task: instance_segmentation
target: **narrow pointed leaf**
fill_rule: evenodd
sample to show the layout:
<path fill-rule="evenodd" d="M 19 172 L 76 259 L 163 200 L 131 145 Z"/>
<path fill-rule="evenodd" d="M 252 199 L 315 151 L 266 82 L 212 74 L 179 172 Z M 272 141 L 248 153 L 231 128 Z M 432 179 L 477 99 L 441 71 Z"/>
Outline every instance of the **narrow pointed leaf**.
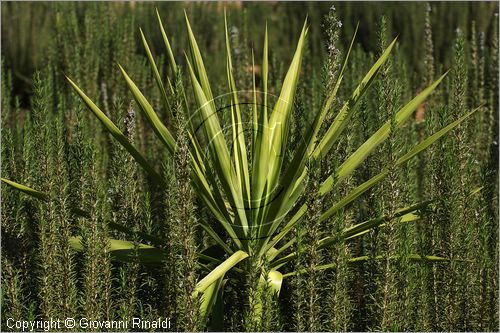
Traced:
<path fill-rule="evenodd" d="M 26 194 L 33 197 L 44 200 L 48 199 L 48 195 L 42 192 L 38 191 L 26 186 L 4 178 L 1 178 L 1 181 L 6 184 L 13 188 Z"/>
<path fill-rule="evenodd" d="M 168 149 L 172 153 L 176 152 L 177 147 L 176 143 L 173 137 L 169 131 L 166 127 L 161 121 L 156 113 L 150 104 L 138 88 L 125 71 L 121 65 L 118 65 L 127 83 L 129 88 L 140 107 L 154 131 L 157 136 Z"/>
<path fill-rule="evenodd" d="M 258 231 L 259 239 L 264 242 L 271 228 L 276 225 L 274 217 L 268 218 L 266 213 L 273 206 L 273 213 L 283 211 L 283 206 L 285 202 L 290 202 L 287 197 L 291 194 L 283 191 L 279 192 L 277 196 L 273 196 L 272 191 L 277 189 L 280 191 L 279 183 L 279 177 L 285 154 L 288 138 L 291 113 L 301 67 L 303 53 L 306 35 L 307 35 L 307 20 L 304 24 L 291 64 L 285 77 L 278 101 L 277 101 L 270 118 L 269 125 L 269 152 L 267 186 L 267 190 L 264 196 L 266 201 L 263 207 L 264 213 L 261 217 L 265 220 L 259 222 L 261 226 Z M 273 200 L 272 205 L 268 204 L 271 199 Z"/>
<path fill-rule="evenodd" d="M 172 109 L 168 100 L 164 85 L 162 80 L 158 69 L 154 60 L 153 56 L 146 39 L 142 30 L 141 28 L 140 30 L 141 37 L 143 44 L 144 48 L 146 52 L 151 68 L 155 77 L 155 80 L 159 89 L 161 93 L 163 102 L 166 109 L 170 116 L 172 116 Z"/>
<path fill-rule="evenodd" d="M 169 60 L 171 69 L 172 69 L 173 74 L 174 78 L 176 76 L 178 71 L 174 56 L 173 57 L 173 52 L 168 38 L 163 26 L 160 15 L 159 14 L 158 9 L 156 9 L 157 18 L 161 31 L 161 32 Z"/>
<path fill-rule="evenodd" d="M 384 222 L 388 220 L 389 216 L 383 216 L 378 218 L 369 220 L 355 225 L 348 228 L 342 231 L 342 238 L 346 239 L 360 232 L 372 229 L 378 226 Z M 404 216 L 407 214 L 412 213 L 425 207 L 435 201 L 433 200 L 428 200 L 423 202 L 400 209 L 396 211 L 393 217 L 396 218 Z"/>
<path fill-rule="evenodd" d="M 207 233 L 225 252 L 229 254 L 233 254 L 234 252 L 219 236 L 207 223 L 200 223 L 201 226 Z"/>
<path fill-rule="evenodd" d="M 304 215 L 307 210 L 307 205 L 303 204 L 301 207 L 294 215 L 290 220 L 276 236 L 268 243 L 266 247 L 266 251 L 273 247 L 290 232 L 293 228 L 301 219 Z M 275 256 L 271 258 L 272 260 Z"/>
<path fill-rule="evenodd" d="M 225 139 L 215 110 L 212 103 L 208 101 L 201 86 L 200 85 L 188 60 L 188 66 L 197 103 L 202 119 L 202 127 L 205 133 L 208 143 L 210 153 L 215 166 L 218 177 L 221 182 L 227 196 L 230 201 L 231 206 L 234 210 L 244 234 L 248 233 L 248 224 L 241 190 L 238 185 L 238 181 L 235 179 L 236 173 L 234 166 L 231 160 L 227 144 Z"/>
<path fill-rule="evenodd" d="M 185 19 L 188 35 L 191 54 L 191 57 L 193 61 L 193 68 L 196 75 L 205 95 L 208 102 L 212 104 L 212 105 L 215 110 L 215 105 L 213 100 L 213 96 L 204 64 L 203 59 L 194 35 L 186 13 L 185 14 Z"/>
<path fill-rule="evenodd" d="M 257 134 L 259 126 L 258 112 L 257 101 L 256 75 L 256 70 L 254 56 L 254 52 L 252 48 L 252 85 L 253 91 L 252 93 L 253 97 L 252 114 L 252 151 L 255 151 L 256 148 Z"/>
<path fill-rule="evenodd" d="M 71 86 L 84 102 L 87 106 L 94 114 L 115 139 L 124 147 L 139 164 L 156 182 L 163 184 L 164 180 L 145 159 L 129 141 L 126 137 L 118 128 L 87 96 L 70 78 L 66 77 Z"/>
<path fill-rule="evenodd" d="M 206 290 L 209 286 L 217 280 L 224 276 L 224 274 L 241 261 L 248 257 L 248 255 L 246 252 L 239 250 L 232 255 L 221 264 L 214 269 L 210 273 L 197 283 L 195 290 L 198 292 L 202 292 Z"/>
<path fill-rule="evenodd" d="M 410 260 L 418 261 L 439 262 L 449 261 L 449 259 L 437 256 L 423 256 L 416 254 L 410 254 L 409 257 Z M 352 258 L 347 261 L 350 263 L 358 263 L 367 261 L 371 259 L 380 260 L 386 258 L 380 255 L 373 258 L 367 256 L 363 256 Z M 319 271 L 333 269 L 338 265 L 335 263 L 329 263 L 331 264 L 320 265 L 315 268 L 315 271 Z M 285 274 L 283 274 L 283 278 L 294 276 L 298 274 L 302 274 L 307 272 L 307 269 L 300 269 L 302 270 L 290 272 Z"/>
<path fill-rule="evenodd" d="M 250 186 L 248 161 L 247 156 L 245 139 L 240 108 L 240 105 L 237 94 L 237 90 L 234 78 L 231 57 L 231 51 L 226 16 L 225 17 L 225 35 L 226 43 L 228 84 L 231 95 L 231 106 L 233 125 L 232 123 L 233 135 L 234 154 L 235 166 L 238 180 L 241 188 L 244 206 L 246 211 L 249 209 L 250 197 Z"/>
<path fill-rule="evenodd" d="M 338 90 L 340 86 L 344 76 L 344 72 L 346 68 L 358 30 L 359 26 L 359 21 L 357 24 L 346 55 L 341 69 L 338 75 L 337 80 L 333 88 L 325 102 L 320 112 L 317 116 L 312 127 L 312 136 L 310 142 L 307 142 L 308 145 L 307 150 L 307 156 L 308 156 L 316 143 L 316 139 L 319 131 L 324 121 L 326 115 L 331 109 L 337 95 Z"/>
<path fill-rule="evenodd" d="M 479 108 L 476 109 L 448 125 L 442 129 L 421 142 L 413 148 L 406 154 L 399 158 L 396 163 L 396 167 L 402 165 L 422 151 L 464 121 L 478 110 Z M 388 173 L 387 169 L 357 187 L 341 200 L 332 207 L 320 217 L 320 222 L 328 218 L 334 213 L 340 209 L 353 201 L 363 193 L 386 177 Z M 320 189 L 320 195 L 326 194 L 333 186 L 332 178 L 330 178 L 328 184 L 326 181 Z"/>
<path fill-rule="evenodd" d="M 266 187 L 268 172 L 269 149 L 268 147 L 269 137 L 268 119 L 267 104 L 268 64 L 268 47 L 267 22 L 264 39 L 262 67 L 262 105 L 263 105 L 258 124 L 254 153 L 252 157 L 252 175 L 251 196 L 253 225 L 259 224 L 260 218 L 263 214 L 262 210 L 265 206 L 265 202 L 266 198 L 264 192 Z"/>
<path fill-rule="evenodd" d="M 313 158 L 316 159 L 325 157 L 333 145 L 347 125 L 348 122 L 354 111 L 354 107 L 364 94 L 373 81 L 382 66 L 388 58 L 395 44 L 397 39 L 394 39 L 390 45 L 386 49 L 365 76 L 362 80 L 349 99 L 343 106 L 335 118 L 333 122 L 320 142 L 313 153 Z"/>
<path fill-rule="evenodd" d="M 451 123 L 421 142 L 406 154 L 398 159 L 396 164 L 397 166 L 402 165 L 415 156 L 424 150 L 442 137 L 447 133 L 459 125 L 468 118 L 482 108 L 480 106 L 462 117 Z"/>
<path fill-rule="evenodd" d="M 223 285 L 223 276 L 218 279 L 209 286 L 202 294 L 200 308 L 200 314 L 202 322 L 206 324 L 207 317 L 211 313 L 219 293 L 222 292 L 221 288 Z"/>
<path fill-rule="evenodd" d="M 287 144 L 293 104 L 300 72 L 306 35 L 307 35 L 307 22 L 305 22 L 297 45 L 295 53 L 287 73 L 283 82 L 279 97 L 272 112 L 269 122 L 269 127 L 270 131 L 269 135 L 270 145 L 269 149 L 270 153 L 269 158 L 269 178 L 270 188 L 274 188 L 278 181 L 279 174 L 282 166 Z"/>
<path fill-rule="evenodd" d="M 124 262 L 132 262 L 136 253 L 138 256 L 138 260 L 144 264 L 160 264 L 165 261 L 167 255 L 165 251 L 149 245 L 141 244 L 137 244 L 137 249 L 134 242 L 114 239 L 108 239 L 106 250 L 111 255 L 113 260 Z M 84 249 L 81 236 L 76 236 L 69 239 L 70 246 L 76 250 L 81 251 Z"/>
<path fill-rule="evenodd" d="M 391 130 L 391 122 L 389 119 L 383 126 L 366 141 L 341 165 L 337 171 L 337 179 L 340 180 L 344 178 L 355 170 L 367 157 L 377 147 L 388 138 Z M 444 78 L 447 73 L 445 73 L 431 85 L 419 94 L 407 104 L 399 111 L 397 112 L 395 122 L 396 127 L 401 126 L 404 121 L 408 119 L 411 115 L 426 98 L 431 94 Z"/>

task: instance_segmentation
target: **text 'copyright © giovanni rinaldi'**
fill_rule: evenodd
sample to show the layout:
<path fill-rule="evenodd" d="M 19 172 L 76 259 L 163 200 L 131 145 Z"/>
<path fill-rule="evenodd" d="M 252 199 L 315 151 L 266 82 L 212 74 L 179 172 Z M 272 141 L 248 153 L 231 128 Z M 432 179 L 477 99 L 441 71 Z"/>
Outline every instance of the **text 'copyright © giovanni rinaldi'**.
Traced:
<path fill-rule="evenodd" d="M 30 321 L 24 320 L 17 320 L 13 318 L 7 318 L 6 323 L 8 328 L 18 331 L 59 331 L 64 329 L 76 331 L 107 329 L 138 329 L 142 330 L 155 329 L 160 329 L 167 330 L 171 329 L 171 318 L 158 318 L 154 320 L 147 320 L 134 317 L 135 318 L 120 320 L 92 320 L 85 318 L 70 318 L 60 319 L 40 320 L 34 320 Z"/>

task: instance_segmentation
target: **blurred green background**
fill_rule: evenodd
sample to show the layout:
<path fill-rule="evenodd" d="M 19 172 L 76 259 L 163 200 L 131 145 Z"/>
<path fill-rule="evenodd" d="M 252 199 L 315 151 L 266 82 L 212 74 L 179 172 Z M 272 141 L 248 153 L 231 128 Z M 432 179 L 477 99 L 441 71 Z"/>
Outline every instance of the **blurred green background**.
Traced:
<path fill-rule="evenodd" d="M 325 16 L 333 4 L 342 23 L 341 40 L 344 47 L 350 41 L 356 24 L 360 23 L 357 41 L 366 51 L 375 52 L 377 47 L 377 25 L 381 15 L 385 15 L 389 22 L 388 31 L 390 36 L 398 36 L 403 51 L 413 70 L 415 75 L 421 75 L 424 67 L 424 20 L 427 3 L 423 2 L 233 2 L 229 3 L 165 2 L 119 2 L 99 3 L 75 2 L 71 3 L 43 2 L 2 2 L 2 55 L 5 67 L 12 70 L 14 90 L 23 96 L 24 102 L 30 91 L 30 81 L 34 71 L 47 65 L 50 51 L 61 32 L 61 24 L 74 23 L 74 33 L 70 37 L 75 44 L 90 39 L 103 38 L 107 35 L 119 34 L 119 30 L 126 27 L 135 40 L 129 53 L 143 53 L 138 27 L 142 27 L 156 56 L 164 51 L 155 18 L 155 8 L 159 9 L 168 33 L 172 36 L 176 57 L 182 62 L 185 39 L 183 9 L 194 23 L 197 36 L 210 63 L 219 63 L 225 67 L 225 60 L 220 55 L 223 50 L 223 15 L 224 7 L 228 12 L 230 24 L 236 27 L 243 48 L 255 47 L 258 55 L 262 44 L 264 26 L 267 21 L 270 28 L 270 45 L 277 45 L 271 52 L 283 52 L 274 55 L 286 63 L 290 55 L 287 47 L 294 45 L 306 16 L 311 27 L 309 40 L 311 53 L 319 62 L 324 55 L 325 41 L 323 25 Z M 498 2 L 471 1 L 467 2 L 430 2 L 433 33 L 435 60 L 446 68 L 450 67 L 451 43 L 456 29 L 460 28 L 470 39 L 470 21 L 476 21 L 476 30 L 485 33 L 487 43 L 497 21 L 493 14 L 498 12 Z M 93 44 L 94 51 L 100 53 L 105 45 Z M 89 16 L 95 16 L 98 22 L 89 20 Z M 132 25 L 118 24 L 117 19 Z M 105 61 L 101 61 L 101 66 L 110 66 Z M 91 31 L 97 32 L 97 36 L 90 36 Z"/>

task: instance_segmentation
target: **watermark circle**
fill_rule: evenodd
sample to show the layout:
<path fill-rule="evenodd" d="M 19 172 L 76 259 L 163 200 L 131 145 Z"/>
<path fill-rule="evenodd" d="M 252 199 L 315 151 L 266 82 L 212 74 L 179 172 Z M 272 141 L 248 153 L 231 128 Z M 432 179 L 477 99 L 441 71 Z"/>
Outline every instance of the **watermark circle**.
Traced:
<path fill-rule="evenodd" d="M 204 179 L 196 179 L 209 189 L 201 199 L 205 204 L 203 208 L 212 211 L 218 209 L 219 222 L 228 224 L 239 236 L 240 240 L 257 239 L 257 231 L 263 228 L 275 233 L 280 230 L 271 230 L 275 222 L 285 220 L 287 215 L 296 208 L 300 196 L 289 197 L 295 188 L 295 184 L 284 184 L 283 177 L 293 158 L 305 158 L 301 164 L 302 168 L 309 163 L 307 156 L 294 156 L 300 153 L 297 148 L 307 143 L 301 130 L 296 130 L 291 134 L 290 124 L 293 120 L 294 104 L 290 109 L 288 118 L 284 124 L 276 122 L 272 124 L 262 120 L 267 110 L 268 121 L 280 96 L 258 91 L 254 94 L 254 90 L 242 90 L 219 95 L 198 107 L 182 125 L 178 127 L 178 137 L 181 136 L 190 147 L 191 152 L 197 152 L 193 158 L 199 165 L 197 172 L 201 172 Z M 279 166 L 276 174 L 272 175 L 269 167 L 273 164 L 269 160 L 264 162 L 265 171 L 254 172 L 258 164 L 262 164 L 261 157 L 270 155 Z M 262 135 L 265 130 L 270 135 L 260 146 L 256 145 L 256 138 Z M 277 147 L 273 145 L 273 135 L 283 134 L 281 144 Z M 265 185 L 260 192 L 254 185 L 259 181 Z M 304 188 L 308 180 L 307 174 L 302 180 L 301 188 Z M 243 160 L 247 161 L 247 170 L 241 170 Z M 268 154 L 262 153 L 263 149 L 268 149 Z M 241 176 L 247 171 L 248 178 Z M 177 154 L 181 153 L 187 149 L 180 149 Z M 195 171 L 192 177 L 199 177 Z M 246 225 L 242 222 L 243 218 L 247 221 Z M 255 177 L 265 177 L 259 180 Z M 192 147 L 195 140 L 196 147 Z M 180 157 L 175 155 L 174 160 Z M 186 136 L 191 136 L 192 141 Z M 287 170 L 295 172 L 299 170 Z M 269 180 L 274 177 L 274 181 Z M 234 162 L 238 159 L 239 163 Z M 297 202 L 286 201 L 293 200 Z"/>

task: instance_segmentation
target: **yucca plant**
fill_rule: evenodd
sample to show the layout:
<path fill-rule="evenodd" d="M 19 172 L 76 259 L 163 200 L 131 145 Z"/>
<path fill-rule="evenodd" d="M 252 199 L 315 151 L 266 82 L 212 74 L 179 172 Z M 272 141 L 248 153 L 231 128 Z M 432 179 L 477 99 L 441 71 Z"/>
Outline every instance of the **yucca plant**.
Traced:
<path fill-rule="evenodd" d="M 189 53 L 186 57 L 186 71 L 194 98 L 194 104 L 188 99 L 187 86 L 174 84 L 182 79 L 182 69 L 176 62 L 173 51 L 158 12 L 158 21 L 168 57 L 170 72 L 164 80 L 157 66 L 146 39 L 141 29 L 141 38 L 162 99 L 164 111 L 173 121 L 175 112 L 183 112 L 182 118 L 186 120 L 185 128 L 163 123 L 151 104 L 121 65 L 120 70 L 138 105 L 160 141 L 175 160 L 179 149 L 176 137 L 177 133 L 187 134 L 188 142 L 189 171 L 193 188 L 200 200 L 213 215 L 217 224 L 201 219 L 196 220 L 214 245 L 197 252 L 198 268 L 201 278 L 195 285 L 192 297 L 196 300 L 201 296 L 199 312 L 202 325 L 206 324 L 212 309 L 220 309 L 221 295 L 230 275 L 240 275 L 242 281 L 251 275 L 254 291 L 246 294 L 246 304 L 252 304 L 255 319 L 247 329 L 260 329 L 264 299 L 270 295 L 276 299 L 286 278 L 300 273 L 300 269 L 290 271 L 291 264 L 299 254 L 295 242 L 301 237 L 290 237 L 292 231 L 306 216 L 313 217 L 318 224 L 322 224 L 389 175 L 389 166 L 342 197 L 325 211 L 307 215 L 308 206 L 342 185 L 342 181 L 354 172 L 372 152 L 412 115 L 415 109 L 435 90 L 446 74 L 442 76 L 402 107 L 345 160 L 334 164 L 339 165 L 330 176 L 320 182 L 312 197 L 304 198 L 308 185 L 308 175 L 326 159 L 336 159 L 330 153 L 331 148 L 339 141 L 359 102 L 390 55 L 396 43 L 396 38 L 386 48 L 339 110 L 332 110 L 337 93 L 341 84 L 355 38 L 355 32 L 338 75 L 320 109 L 312 111 L 315 117 L 296 146 L 291 147 L 289 138 L 292 114 L 308 30 L 306 21 L 302 29 L 291 63 L 284 79 L 278 97 L 271 94 L 268 88 L 268 35 L 266 26 L 261 67 L 261 89 L 257 88 L 255 73 L 250 93 L 237 90 L 233 67 L 229 34 L 225 18 L 227 84 L 229 89 L 222 97 L 229 99 L 228 105 L 230 124 L 221 123 L 220 114 L 205 67 L 202 56 L 187 16 L 185 20 L 189 43 Z M 146 264 L 161 264 L 165 259 L 166 252 L 161 248 L 163 241 L 146 233 L 133 231 L 116 222 L 109 222 L 108 226 L 141 239 L 150 245 L 109 238 L 108 249 L 114 259 L 124 261 L 139 260 Z M 77 84 L 68 78 L 69 84 L 112 136 L 121 144 L 157 185 L 165 187 L 166 181 L 133 144 Z M 316 246 L 318 250 L 326 248 L 340 238 L 346 241 L 362 235 L 374 228 L 383 225 L 387 218 L 381 217 L 362 222 L 343 230 L 340 235 L 324 235 Z M 403 155 L 396 158 L 392 168 L 401 166 L 473 114 L 475 110 L 466 114 L 417 144 Z M 402 222 L 415 220 L 417 211 L 431 202 L 433 198 L 395 210 L 389 218 L 401 217 Z M 5 183 L 32 196 L 46 200 L 52 200 L 47 194 L 3 178 Z M 413 260 L 442 261 L 447 259 L 421 253 L 410 255 Z M 76 249 L 82 249 L 81 238 L 77 236 L 69 239 Z M 83 207 L 73 207 L 73 213 L 88 217 Z M 336 262 L 316 266 L 317 271 L 335 267 Z M 335 112 L 332 123 L 325 124 L 329 112 Z M 363 261 L 368 257 L 350 258 L 351 262 Z M 180 98 L 180 110 L 174 98 Z M 230 134 L 224 135 L 228 125 Z M 244 130 L 250 126 L 249 136 Z"/>

